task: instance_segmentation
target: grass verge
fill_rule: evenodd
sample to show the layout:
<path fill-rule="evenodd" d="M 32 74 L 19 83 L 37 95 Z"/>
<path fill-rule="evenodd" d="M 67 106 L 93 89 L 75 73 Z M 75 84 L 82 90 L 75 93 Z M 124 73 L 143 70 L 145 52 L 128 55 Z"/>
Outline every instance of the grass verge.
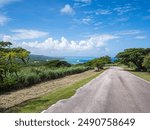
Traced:
<path fill-rule="evenodd" d="M 150 81 L 150 73 L 146 72 L 142 72 L 130 71 L 131 73 L 135 75 L 148 81 Z"/>
<path fill-rule="evenodd" d="M 135 71 L 134 69 L 130 68 L 128 68 L 127 66 L 122 68 L 124 68 L 124 69 L 137 76 L 148 81 L 150 81 L 150 73 L 148 72 Z"/>
<path fill-rule="evenodd" d="M 8 110 L 6 110 L 2 112 L 7 112 L 9 113 L 13 112 L 18 113 L 33 113 L 40 112 L 46 109 L 53 104 L 54 104 L 58 101 L 62 99 L 66 99 L 74 95 L 77 89 L 81 87 L 90 81 L 95 78 L 100 74 L 103 72 L 105 72 L 103 71 L 105 70 L 101 71 L 96 74 L 95 75 L 85 79 L 79 81 L 69 86 L 66 86 L 62 88 L 60 88 L 54 91 L 49 93 L 46 95 L 33 99 L 26 101 L 20 104 L 7 109 Z"/>

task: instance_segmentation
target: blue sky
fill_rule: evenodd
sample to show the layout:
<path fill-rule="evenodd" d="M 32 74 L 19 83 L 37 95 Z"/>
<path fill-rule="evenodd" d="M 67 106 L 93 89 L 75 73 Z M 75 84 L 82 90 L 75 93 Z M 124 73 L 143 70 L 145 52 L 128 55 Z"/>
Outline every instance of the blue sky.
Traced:
<path fill-rule="evenodd" d="M 31 53 L 36 54 L 52 56 L 101 56 L 106 55 L 115 56 L 118 52 L 122 51 L 127 48 L 140 47 L 147 48 L 145 47 L 150 47 L 150 0 L 0 0 L 0 40 L 7 41 L 11 41 L 16 47 L 19 46 L 27 49 L 31 51 Z"/>

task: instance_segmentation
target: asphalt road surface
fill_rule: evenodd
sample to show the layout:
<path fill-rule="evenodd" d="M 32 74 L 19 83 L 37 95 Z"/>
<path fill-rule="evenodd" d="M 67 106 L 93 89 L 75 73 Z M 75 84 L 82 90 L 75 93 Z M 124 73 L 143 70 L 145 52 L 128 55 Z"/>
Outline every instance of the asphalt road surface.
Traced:
<path fill-rule="evenodd" d="M 116 67 L 111 67 L 111 68 L 107 70 L 95 79 L 90 82 L 82 87 L 82 88 L 78 89 L 75 95 L 68 99 L 66 99 L 59 101 L 43 112 L 47 113 L 49 112 L 52 113 L 127 113 L 143 113 L 150 112 L 150 83 L 143 80 L 126 71 L 125 72 L 122 68 Z"/>

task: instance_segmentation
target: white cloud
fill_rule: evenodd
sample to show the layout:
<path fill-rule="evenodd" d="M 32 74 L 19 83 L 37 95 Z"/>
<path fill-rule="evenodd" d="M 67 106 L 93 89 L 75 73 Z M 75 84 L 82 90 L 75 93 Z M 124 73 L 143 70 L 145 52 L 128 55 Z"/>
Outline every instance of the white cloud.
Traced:
<path fill-rule="evenodd" d="M 72 7 L 68 4 L 67 4 L 59 11 L 63 14 L 66 14 L 73 15 L 75 12 Z"/>
<path fill-rule="evenodd" d="M 7 35 L 4 35 L 2 40 L 6 42 L 8 42 L 9 40 L 9 42 L 13 41 L 11 36 Z"/>
<path fill-rule="evenodd" d="M 135 39 L 146 39 L 148 37 L 144 36 L 136 36 Z"/>
<path fill-rule="evenodd" d="M 0 26 L 4 25 L 10 20 L 7 16 L 0 14 Z M 0 8 L 4 6 L 13 2 L 21 1 L 19 0 L 0 0 Z"/>
<path fill-rule="evenodd" d="M 77 2 L 89 3 L 93 0 L 74 0 Z"/>
<path fill-rule="evenodd" d="M 91 17 L 88 16 L 88 17 L 82 19 L 81 22 L 84 24 L 88 24 L 92 21 Z"/>
<path fill-rule="evenodd" d="M 0 26 L 5 25 L 9 20 L 9 18 L 3 15 L 0 15 Z"/>
<path fill-rule="evenodd" d="M 113 13 L 111 11 L 107 10 L 98 10 L 94 13 L 97 15 L 107 15 Z"/>
<path fill-rule="evenodd" d="M 133 35 L 140 34 L 142 32 L 139 30 L 127 30 L 123 31 L 120 31 L 116 32 L 116 35 Z"/>
<path fill-rule="evenodd" d="M 20 40 L 24 40 L 33 39 L 42 38 L 48 36 L 48 33 L 47 32 L 37 31 L 39 30 L 34 30 L 20 29 L 17 29 L 10 31 L 14 33 L 15 34 L 9 35 L 4 35 L 3 38 L 4 41 L 12 39 L 11 40 L 11 41 Z"/>
<path fill-rule="evenodd" d="M 7 4 L 11 4 L 9 3 L 20 1 L 18 0 L 0 0 L 0 7 L 2 7 Z"/>
<path fill-rule="evenodd" d="M 68 51 L 84 51 L 91 50 L 97 48 L 99 48 L 107 44 L 105 43 L 107 42 L 114 39 L 119 38 L 116 36 L 111 35 L 105 34 L 107 35 L 96 35 L 92 36 L 89 38 L 85 40 L 76 41 L 72 40 L 70 41 L 65 38 L 66 37 L 61 37 L 61 39 L 60 40 L 56 40 L 52 38 L 49 38 L 42 42 L 34 41 L 36 42 L 23 42 L 20 44 L 17 45 L 23 47 L 27 49 L 30 48 L 31 53 L 33 49 L 34 50 L 49 50 L 49 52 L 54 51 L 52 52 L 56 51 L 58 53 L 59 51 L 63 51 L 64 53 Z"/>
<path fill-rule="evenodd" d="M 74 8 L 81 8 L 87 6 L 89 6 L 91 4 L 92 0 L 73 0 L 75 1 L 74 6 Z"/>
<path fill-rule="evenodd" d="M 93 22 L 93 20 L 92 16 L 87 16 L 81 19 L 74 19 L 72 20 L 76 23 L 74 24 L 87 24 L 88 25 Z"/>
<path fill-rule="evenodd" d="M 98 22 L 93 24 L 95 25 L 93 26 L 99 26 L 103 24 L 102 22 Z"/>
<path fill-rule="evenodd" d="M 112 9 L 117 12 L 118 15 L 122 15 L 128 12 L 135 10 L 136 9 L 132 7 L 128 5 L 128 6 L 119 7 Z"/>
<path fill-rule="evenodd" d="M 119 18 L 115 21 L 120 22 L 125 22 L 129 20 L 129 18 L 127 17 L 123 17 L 125 18 Z"/>
<path fill-rule="evenodd" d="M 110 49 L 108 48 L 103 49 L 106 51 L 104 52 L 108 52 L 106 53 L 110 52 Z"/>

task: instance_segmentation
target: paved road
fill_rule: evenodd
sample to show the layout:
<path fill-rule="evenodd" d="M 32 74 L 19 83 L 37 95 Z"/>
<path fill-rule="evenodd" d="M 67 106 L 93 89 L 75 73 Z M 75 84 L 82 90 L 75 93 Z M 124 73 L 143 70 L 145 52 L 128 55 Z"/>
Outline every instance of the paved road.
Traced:
<path fill-rule="evenodd" d="M 123 113 L 128 112 L 132 113 L 132 112 L 136 113 L 143 112 L 150 112 L 150 83 L 145 81 L 118 67 L 111 67 L 111 68 L 107 70 L 102 74 L 78 90 L 77 91 L 75 95 L 68 99 L 62 100 L 53 105 L 44 112 L 48 113 L 46 112 L 55 113 L 60 113 L 58 112 L 65 113 L 84 113 L 82 112 L 91 113 L 119 113 L 117 112 Z"/>

